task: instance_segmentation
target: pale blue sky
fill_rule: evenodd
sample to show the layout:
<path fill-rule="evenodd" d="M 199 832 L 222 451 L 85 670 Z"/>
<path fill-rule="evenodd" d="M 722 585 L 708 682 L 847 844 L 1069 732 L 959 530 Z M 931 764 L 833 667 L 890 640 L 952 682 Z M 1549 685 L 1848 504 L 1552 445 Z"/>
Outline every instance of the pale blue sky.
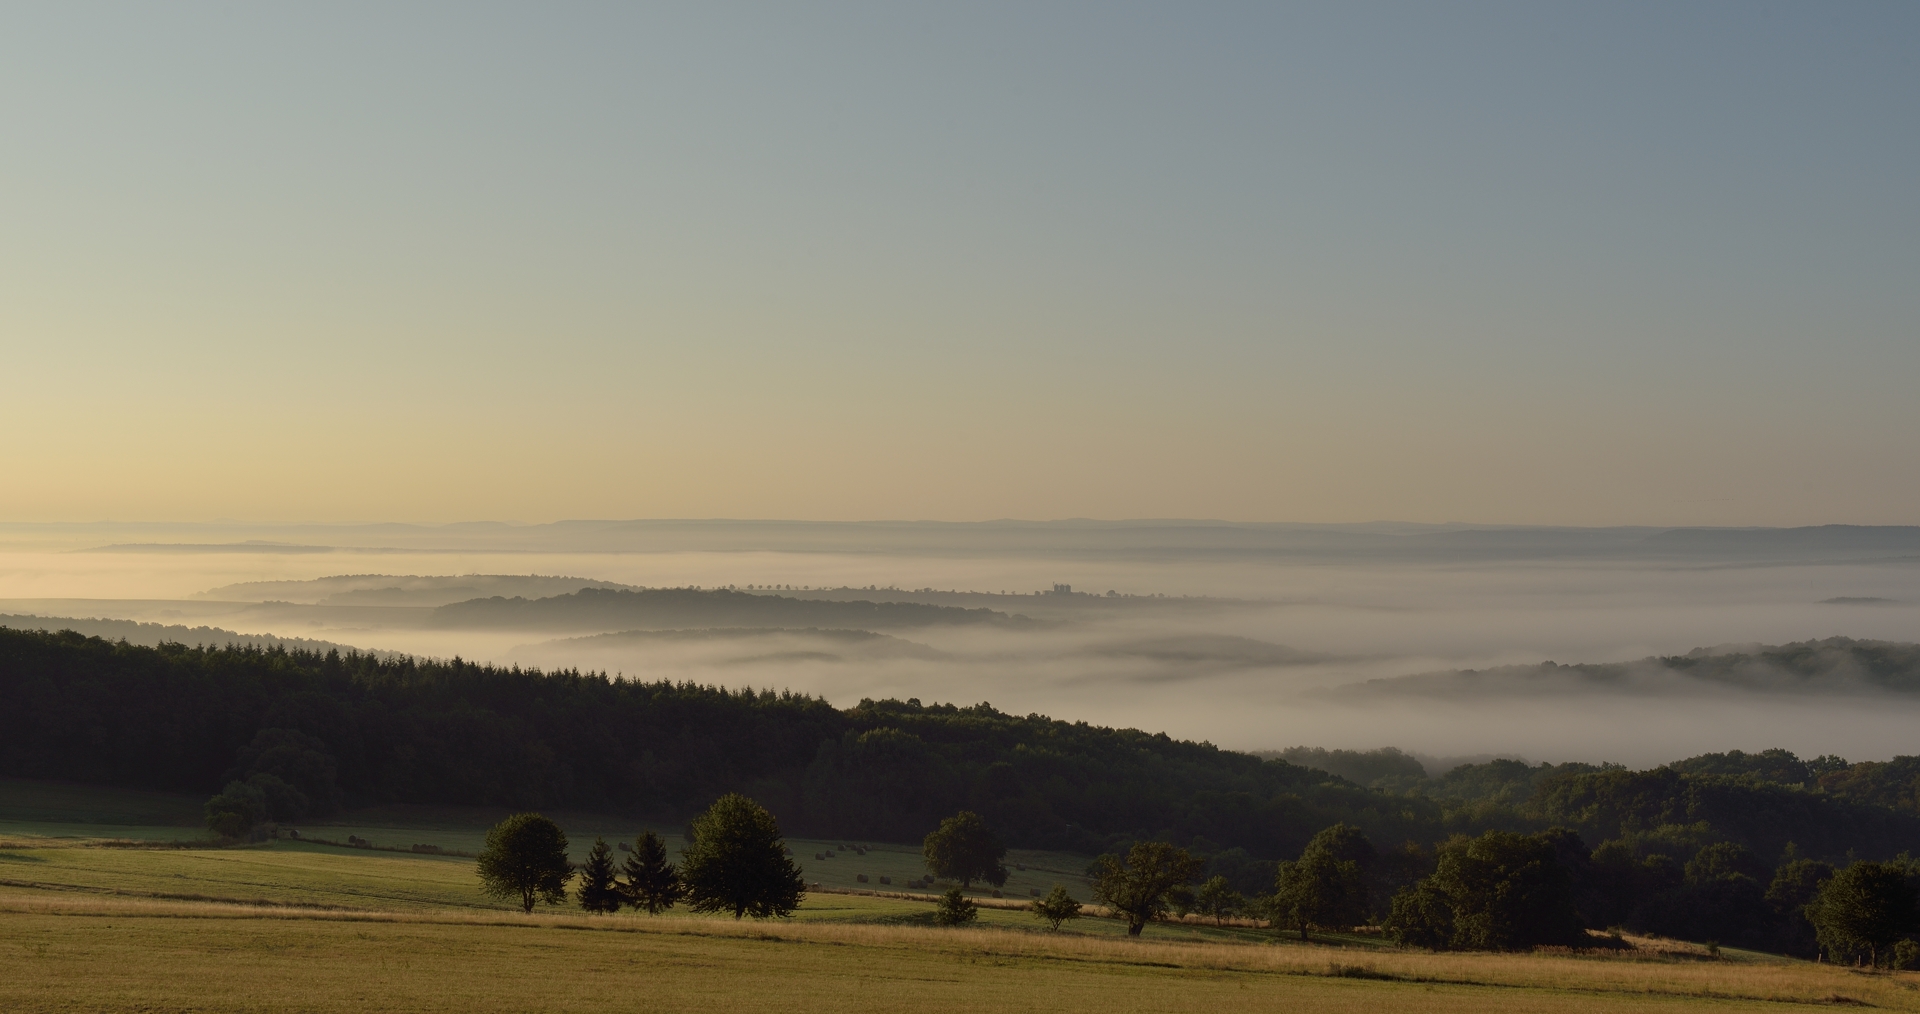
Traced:
<path fill-rule="evenodd" d="M 0 519 L 164 518 L 409 519 L 707 516 L 875 518 L 1207 516 L 1239 519 L 1758 524 L 1920 521 L 1920 8 L 1912 4 L 1130 4 L 921 6 L 48 5 L 0 10 L 0 342 L 9 361 L 0 421 L 15 438 L 0 486 Z"/>

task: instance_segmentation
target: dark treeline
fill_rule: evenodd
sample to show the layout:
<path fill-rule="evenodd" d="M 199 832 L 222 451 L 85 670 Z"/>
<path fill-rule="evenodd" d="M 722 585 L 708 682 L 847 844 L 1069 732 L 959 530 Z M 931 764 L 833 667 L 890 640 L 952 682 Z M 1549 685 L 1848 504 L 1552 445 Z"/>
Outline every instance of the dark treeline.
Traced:
<path fill-rule="evenodd" d="M 1209 859 L 1208 871 L 1253 894 L 1272 882 L 1276 860 L 1299 854 L 1316 831 L 1343 821 L 1385 845 L 1430 848 L 1454 835 L 1564 827 L 1632 862 L 1685 866 L 1719 842 L 1739 847 L 1770 869 L 1792 859 L 1886 858 L 1920 846 L 1920 760 L 1848 765 L 1830 758 L 1805 763 L 1783 752 L 1714 755 L 1644 772 L 1588 765 L 1530 766 L 1509 760 L 1465 767 L 1412 788 L 1367 787 L 1316 769 L 1152 734 L 953 705 L 865 701 L 844 711 L 809 695 L 616 680 L 577 671 L 542 673 L 448 661 L 253 648 L 139 647 L 79 635 L 0 629 L 0 773 L 201 794 L 252 778 L 275 818 L 294 819 L 344 805 L 404 802 L 602 810 L 655 820 L 682 820 L 729 791 L 750 794 L 800 834 L 916 841 L 958 809 L 982 813 L 1011 845 L 1104 853 L 1147 840 L 1175 842 Z"/>
<path fill-rule="evenodd" d="M 429 625 L 446 628 L 501 627 L 562 632 L 717 627 L 809 627 L 899 628 L 941 625 L 1023 624 L 1025 619 L 985 608 L 965 608 L 909 602 L 842 601 L 809 599 L 722 589 L 668 588 L 635 590 L 588 588 L 574 593 L 534 599 L 495 597 L 474 599 L 435 608 Z"/>

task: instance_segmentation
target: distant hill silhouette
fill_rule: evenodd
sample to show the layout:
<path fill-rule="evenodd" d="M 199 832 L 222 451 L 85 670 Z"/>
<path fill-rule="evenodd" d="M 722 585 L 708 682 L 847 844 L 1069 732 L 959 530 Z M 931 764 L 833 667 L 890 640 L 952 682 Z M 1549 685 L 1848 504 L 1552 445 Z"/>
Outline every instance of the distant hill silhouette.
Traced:
<path fill-rule="evenodd" d="M 551 631 L 610 631 L 726 627 L 816 627 L 876 629 L 955 625 L 1023 625 L 1032 621 L 984 608 L 969 609 L 916 603 L 812 600 L 726 590 L 676 589 L 616 590 L 590 588 L 571 594 L 536 599 L 493 597 L 443 605 L 432 612 L 428 626 L 453 629 L 485 627 Z"/>
<path fill-rule="evenodd" d="M 1372 680 L 1330 691 L 1337 696 L 1384 694 L 1450 697 L 1506 697 L 1586 691 L 1649 693 L 1720 688 L 1795 694 L 1838 695 L 1882 692 L 1920 694 L 1920 644 L 1834 637 L 1779 645 L 1728 645 L 1697 649 L 1684 655 L 1647 658 L 1631 662 L 1568 665 L 1549 662 L 1474 670 L 1460 670 Z"/>

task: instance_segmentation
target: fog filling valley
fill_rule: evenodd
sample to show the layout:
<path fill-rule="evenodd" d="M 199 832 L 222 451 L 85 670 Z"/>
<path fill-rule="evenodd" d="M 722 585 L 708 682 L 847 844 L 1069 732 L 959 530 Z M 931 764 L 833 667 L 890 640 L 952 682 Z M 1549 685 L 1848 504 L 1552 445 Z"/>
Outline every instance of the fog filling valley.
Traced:
<path fill-rule="evenodd" d="M 1238 749 L 1398 747 L 1431 756 L 1496 755 L 1648 765 L 1707 751 L 1774 747 L 1867 760 L 1914 752 L 1920 681 L 1866 671 L 1833 645 L 1798 672 L 1753 647 L 1841 638 L 1920 641 L 1920 530 L 1906 528 L 1754 530 L 1567 529 L 1392 525 L 1308 526 L 1204 523 L 786 524 L 735 522 L 579 522 L 554 525 L 185 526 L 0 525 L 0 625 L 72 628 L 133 641 L 225 642 L 244 635 L 525 666 L 604 670 L 628 678 L 796 690 L 846 706 L 864 698 L 917 698 L 1157 731 Z M 1647 660 L 1705 649 L 1749 657 L 1687 670 Z M 697 596 L 640 591 L 698 588 Z M 1629 663 L 1602 670 L 1572 664 Z"/>

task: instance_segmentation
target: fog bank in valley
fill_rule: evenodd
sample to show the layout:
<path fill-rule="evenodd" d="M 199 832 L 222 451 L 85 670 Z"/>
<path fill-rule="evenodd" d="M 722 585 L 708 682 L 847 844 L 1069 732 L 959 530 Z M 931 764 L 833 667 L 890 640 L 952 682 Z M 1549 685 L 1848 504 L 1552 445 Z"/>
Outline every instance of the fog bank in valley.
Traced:
<path fill-rule="evenodd" d="M 1920 531 L 1898 528 L 1759 530 L 1555 529 L 1393 525 L 1297 526 L 1177 522 L 863 526 L 744 522 L 581 522 L 550 526 L 0 526 L 0 613 L 133 620 L 533 666 L 599 668 L 625 677 L 796 689 L 848 705 L 864 697 L 952 701 L 1160 731 L 1242 749 L 1395 746 L 1432 755 L 1507 753 L 1535 759 L 1654 763 L 1704 751 L 1774 747 L 1868 759 L 1913 752 L 1920 689 L 1840 666 L 1810 677 L 1752 653 L 1752 646 L 1843 638 L 1920 642 Z M 1657 662 L 1707 647 L 1721 660 L 1749 653 L 1714 679 Z"/>

